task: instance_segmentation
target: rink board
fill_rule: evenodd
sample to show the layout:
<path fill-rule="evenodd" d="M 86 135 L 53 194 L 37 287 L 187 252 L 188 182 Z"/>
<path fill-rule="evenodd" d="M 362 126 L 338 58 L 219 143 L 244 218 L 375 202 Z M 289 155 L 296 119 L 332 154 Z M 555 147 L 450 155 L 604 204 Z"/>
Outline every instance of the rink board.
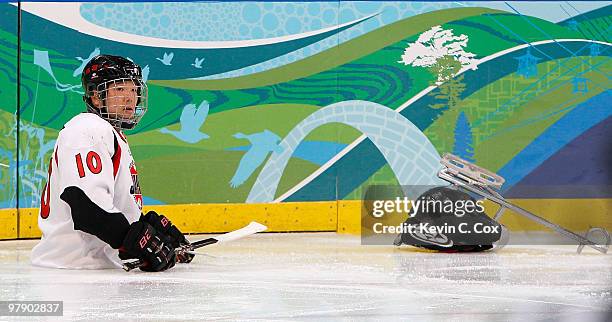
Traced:
<path fill-rule="evenodd" d="M 17 218 L 18 218 L 16 209 L 0 209 L 0 240 L 5 239 L 14 239 L 18 238 Z"/>
<path fill-rule="evenodd" d="M 268 226 L 268 232 L 320 232 L 327 231 L 352 234 L 359 234 L 361 230 L 361 201 L 333 201 L 329 202 L 308 202 L 260 204 L 192 204 L 145 207 L 145 212 L 153 209 L 167 216 L 185 233 L 219 233 L 237 229 L 255 220 Z M 585 231 L 593 226 L 603 227 L 612 231 L 612 199 L 519 199 L 510 201 L 555 223 L 574 231 Z M 38 238 L 42 235 L 38 227 L 38 208 L 20 208 L 18 212 L 14 209 L 0 209 L 0 239 Z M 542 226 L 507 210 L 500 221 L 512 231 L 539 231 L 544 230 Z M 496 209 L 495 206 L 487 205 L 485 209 Z"/>

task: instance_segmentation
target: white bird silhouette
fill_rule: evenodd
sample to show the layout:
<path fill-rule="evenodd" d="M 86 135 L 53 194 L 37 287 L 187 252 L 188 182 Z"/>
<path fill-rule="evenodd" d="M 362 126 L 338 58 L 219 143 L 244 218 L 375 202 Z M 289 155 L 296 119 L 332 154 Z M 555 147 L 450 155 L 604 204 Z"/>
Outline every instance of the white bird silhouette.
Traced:
<path fill-rule="evenodd" d="M 210 137 L 206 134 L 200 132 L 200 129 L 204 123 L 209 112 L 209 103 L 204 100 L 196 110 L 195 104 L 188 104 L 184 107 L 180 117 L 180 130 L 176 131 L 168 129 L 165 127 L 160 129 L 160 132 L 166 134 L 171 134 L 182 141 L 193 144 Z"/>
<path fill-rule="evenodd" d="M 161 58 L 155 58 L 158 60 L 163 64 L 169 66 L 171 65 L 171 62 L 174 56 L 174 53 L 172 52 L 168 53 L 164 52 L 163 59 Z"/>
<path fill-rule="evenodd" d="M 198 59 L 196 56 L 195 61 L 191 66 L 195 66 L 193 67 L 200 69 L 202 68 L 202 64 L 205 59 L 205 58 Z"/>

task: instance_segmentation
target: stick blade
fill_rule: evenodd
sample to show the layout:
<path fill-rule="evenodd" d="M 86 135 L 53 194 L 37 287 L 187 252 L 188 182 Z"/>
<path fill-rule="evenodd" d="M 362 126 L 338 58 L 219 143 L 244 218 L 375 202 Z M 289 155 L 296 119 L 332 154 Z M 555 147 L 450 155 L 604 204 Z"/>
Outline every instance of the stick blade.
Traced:
<path fill-rule="evenodd" d="M 215 237 L 219 243 L 221 243 L 238 239 L 260 232 L 267 230 L 267 227 L 264 225 L 253 221 L 246 226 L 238 230 Z"/>
<path fill-rule="evenodd" d="M 253 221 L 249 223 L 245 228 L 249 227 L 255 231 L 255 233 L 266 231 L 268 228 L 268 227 L 260 223 Z"/>

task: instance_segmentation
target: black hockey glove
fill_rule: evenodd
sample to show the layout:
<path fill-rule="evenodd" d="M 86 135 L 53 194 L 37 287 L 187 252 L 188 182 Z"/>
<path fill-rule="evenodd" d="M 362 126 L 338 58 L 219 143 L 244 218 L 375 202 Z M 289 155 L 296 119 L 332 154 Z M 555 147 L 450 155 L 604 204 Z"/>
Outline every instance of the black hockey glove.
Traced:
<path fill-rule="evenodd" d="M 162 233 L 166 235 L 169 239 L 173 248 L 177 248 L 185 246 L 191 244 L 185 237 L 183 233 L 175 226 L 171 222 L 168 218 L 153 211 L 149 211 L 146 215 L 142 216 L 141 220 L 149 224 Z M 182 253 L 177 255 L 177 262 L 182 263 L 188 263 L 192 261 L 195 255 L 192 254 Z"/>
<path fill-rule="evenodd" d="M 102 209 L 89 198 L 81 188 L 74 186 L 70 186 L 65 188 L 60 197 L 64 201 L 70 206 L 74 229 L 90 234 L 109 244 L 112 248 L 119 249 L 119 258 L 124 259 L 139 259 L 148 263 L 142 270 L 149 271 L 161 271 L 173 267 L 176 261 L 176 257 L 172 241 L 163 233 L 159 232 L 151 225 L 141 220 L 130 225 L 123 213 L 109 213 Z"/>
<path fill-rule="evenodd" d="M 131 258 L 138 258 L 146 264 L 140 267 L 141 270 L 151 272 L 163 271 L 173 267 L 176 262 L 176 257 L 174 249 L 171 244 L 170 240 L 146 222 L 140 221 L 131 224 L 120 251 L 120 256 L 122 259 Z"/>

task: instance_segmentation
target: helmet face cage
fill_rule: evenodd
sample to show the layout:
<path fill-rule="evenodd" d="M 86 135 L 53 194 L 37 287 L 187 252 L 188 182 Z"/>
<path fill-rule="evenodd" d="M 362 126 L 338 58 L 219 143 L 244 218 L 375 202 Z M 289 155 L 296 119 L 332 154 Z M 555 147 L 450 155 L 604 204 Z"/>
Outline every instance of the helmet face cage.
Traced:
<path fill-rule="evenodd" d="M 109 122 L 114 127 L 120 129 L 131 129 L 135 127 L 145 114 L 148 108 L 148 88 L 139 78 L 118 78 L 117 79 L 109 80 L 101 83 L 96 86 L 95 92 L 87 93 L 88 98 L 97 95 L 101 104 L 97 107 L 91 105 L 89 109 L 93 108 L 93 112 Z"/>
<path fill-rule="evenodd" d="M 142 80 L 142 72 L 139 66 L 124 57 L 108 55 L 98 55 L 90 60 L 83 70 L 82 82 L 85 93 L 83 98 L 87 106 L 87 110 L 98 115 L 109 122 L 112 126 L 118 129 L 131 129 L 135 127 L 144 115 L 148 107 L 148 92 L 146 84 Z"/>

